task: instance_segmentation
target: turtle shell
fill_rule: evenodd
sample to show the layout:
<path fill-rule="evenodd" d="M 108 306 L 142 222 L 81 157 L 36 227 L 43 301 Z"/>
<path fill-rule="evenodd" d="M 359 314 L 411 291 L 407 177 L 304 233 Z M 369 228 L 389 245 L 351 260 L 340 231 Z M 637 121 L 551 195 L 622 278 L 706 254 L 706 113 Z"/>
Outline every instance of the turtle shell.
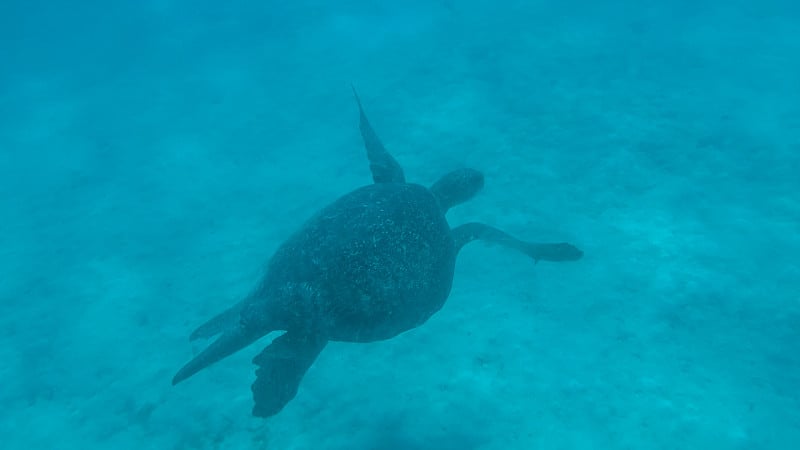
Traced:
<path fill-rule="evenodd" d="M 422 324 L 443 305 L 451 290 L 456 254 L 456 250 L 451 231 L 435 196 L 424 186 L 404 183 L 377 183 L 360 188 L 340 198 L 316 214 L 278 249 L 270 261 L 264 280 L 255 296 L 265 301 L 260 306 L 243 311 L 242 321 L 262 319 L 272 323 L 274 328 L 310 332 L 334 341 L 365 342 L 387 339 Z"/>

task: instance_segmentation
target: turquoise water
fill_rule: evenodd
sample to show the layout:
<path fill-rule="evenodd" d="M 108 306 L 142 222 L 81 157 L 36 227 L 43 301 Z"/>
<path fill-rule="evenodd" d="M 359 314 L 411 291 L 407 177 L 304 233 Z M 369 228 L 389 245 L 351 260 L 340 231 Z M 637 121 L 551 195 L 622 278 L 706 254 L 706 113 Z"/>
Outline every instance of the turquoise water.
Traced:
<path fill-rule="evenodd" d="M 800 440 L 800 176 L 800 7 L 790 1 L 624 2 L 554 1 L 292 1 L 193 2 L 173 0 L 52 2 L 7 0 L 0 7 L 0 444 L 7 449 L 579 449 L 793 449 Z M 527 240 L 573 242 L 587 253 L 579 263 L 538 263 L 496 246 L 472 244 L 460 253 L 450 300 L 427 324 L 387 341 L 368 344 L 330 343 L 308 372 L 295 399 L 269 420 L 251 417 L 252 359 L 276 333 L 173 388 L 169 383 L 176 370 L 207 344 L 186 338 L 197 325 L 249 293 L 274 250 L 316 210 L 350 190 L 371 182 L 349 84 L 356 83 L 373 124 L 411 181 L 429 184 L 453 168 L 468 166 L 484 171 L 487 186 L 476 198 L 448 213 L 451 225 L 479 219 Z"/>

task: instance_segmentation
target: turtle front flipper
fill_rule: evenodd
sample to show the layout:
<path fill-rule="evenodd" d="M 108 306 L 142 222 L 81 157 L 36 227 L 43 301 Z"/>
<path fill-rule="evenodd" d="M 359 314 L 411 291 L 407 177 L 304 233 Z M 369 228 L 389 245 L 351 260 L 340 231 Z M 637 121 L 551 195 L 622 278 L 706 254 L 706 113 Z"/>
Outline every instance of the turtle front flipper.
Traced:
<path fill-rule="evenodd" d="M 360 119 L 360 130 L 366 149 L 374 182 L 377 183 L 404 183 L 405 179 L 403 171 L 401 167 L 398 163 L 385 148 L 369 122 L 354 86 L 353 91 L 359 109 Z"/>
<path fill-rule="evenodd" d="M 258 355 L 253 359 L 253 363 L 259 366 L 256 372 L 257 378 L 251 387 L 255 404 L 252 413 L 256 417 L 268 417 L 276 414 L 282 410 L 287 403 L 295 397 L 301 380 L 314 361 L 327 344 L 326 340 L 318 336 L 302 334 L 290 331 L 277 338 Z"/>
<path fill-rule="evenodd" d="M 531 257 L 537 262 L 541 260 L 555 262 L 572 261 L 580 259 L 583 255 L 582 251 L 570 243 L 533 243 L 522 241 L 498 229 L 485 224 L 473 222 L 461 225 L 451 230 L 456 245 L 456 249 L 459 250 L 468 243 L 475 240 L 480 240 L 501 245 L 521 252 Z"/>

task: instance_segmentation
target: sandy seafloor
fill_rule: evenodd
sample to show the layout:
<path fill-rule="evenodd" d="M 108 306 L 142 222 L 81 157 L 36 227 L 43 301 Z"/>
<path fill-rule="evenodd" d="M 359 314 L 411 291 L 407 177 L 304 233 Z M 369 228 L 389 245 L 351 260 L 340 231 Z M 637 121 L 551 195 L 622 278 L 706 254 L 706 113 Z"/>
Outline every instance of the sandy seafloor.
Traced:
<path fill-rule="evenodd" d="M 666 2 L 489 1 L 200 2 L 157 0 L 138 2 L 11 2 L 2 3 L 0 88 L 0 445 L 5 449 L 680 449 L 794 449 L 800 440 L 800 85 L 800 9 L 791 1 Z M 571 241 L 587 252 L 579 263 L 538 265 L 514 252 L 474 243 L 460 253 L 450 301 L 427 324 L 389 341 L 371 344 L 331 343 L 309 371 L 295 400 L 270 420 L 251 418 L 252 358 L 275 334 L 174 388 L 172 374 L 205 344 L 187 342 L 192 328 L 248 293 L 270 255 L 315 209 L 370 180 L 349 83 L 357 84 L 374 125 L 411 180 L 427 184 L 454 167 L 471 166 L 486 173 L 486 188 L 476 199 L 449 212 L 450 223 L 483 220 L 528 240 Z"/>

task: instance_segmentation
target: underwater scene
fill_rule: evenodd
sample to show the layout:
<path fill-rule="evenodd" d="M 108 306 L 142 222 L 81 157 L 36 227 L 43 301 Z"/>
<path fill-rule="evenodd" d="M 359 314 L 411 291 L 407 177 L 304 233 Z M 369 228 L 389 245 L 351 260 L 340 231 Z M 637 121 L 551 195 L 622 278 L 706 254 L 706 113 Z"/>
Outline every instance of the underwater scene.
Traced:
<path fill-rule="evenodd" d="M 680 449 L 793 450 L 800 442 L 800 2 L 772 0 L 689 1 L 481 0 L 367 1 L 3 0 L 0 9 L 0 443 L 2 449 L 206 449 L 353 450 Z"/>

